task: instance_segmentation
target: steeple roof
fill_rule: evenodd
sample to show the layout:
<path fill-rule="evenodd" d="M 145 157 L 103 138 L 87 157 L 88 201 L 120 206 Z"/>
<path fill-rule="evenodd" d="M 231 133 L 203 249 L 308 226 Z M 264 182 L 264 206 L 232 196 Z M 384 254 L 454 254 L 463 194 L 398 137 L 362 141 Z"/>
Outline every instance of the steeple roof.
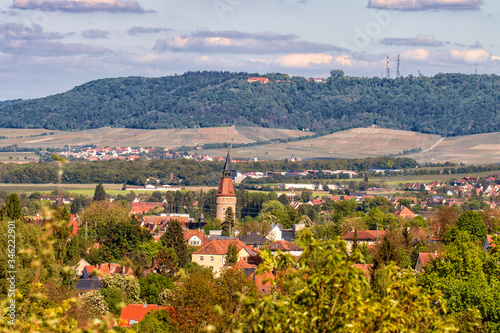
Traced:
<path fill-rule="evenodd" d="M 232 180 L 232 174 L 230 162 L 230 158 L 229 149 L 227 155 L 226 160 L 220 181 L 218 191 L 216 196 L 227 196 L 232 197 L 236 196 Z"/>
<path fill-rule="evenodd" d="M 229 148 L 228 151 L 224 167 L 224 169 L 222 170 L 227 171 L 232 171 L 231 169 L 230 160 Z"/>

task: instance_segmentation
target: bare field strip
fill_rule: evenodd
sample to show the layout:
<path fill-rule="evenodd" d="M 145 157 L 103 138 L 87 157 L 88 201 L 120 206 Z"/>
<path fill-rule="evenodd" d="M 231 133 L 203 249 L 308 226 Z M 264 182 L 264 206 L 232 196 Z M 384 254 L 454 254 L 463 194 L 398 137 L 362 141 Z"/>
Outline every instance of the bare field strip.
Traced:
<path fill-rule="evenodd" d="M 23 129 L 0 129 L 0 135 L 8 138 L 0 140 L 0 146 L 8 146 L 16 144 L 20 147 L 37 148 L 61 148 L 67 145 L 77 146 L 86 145 L 95 145 L 99 147 L 137 146 L 168 147 L 195 146 L 213 143 L 228 143 L 233 144 L 250 143 L 281 138 L 292 138 L 309 135 L 314 133 L 295 130 L 258 128 L 254 127 L 232 127 L 225 127 L 180 129 L 165 129 L 151 130 L 116 128 L 103 128 L 76 132 Z"/>
<path fill-rule="evenodd" d="M 254 154 L 257 154 L 258 158 L 263 160 L 270 159 L 281 159 L 288 158 L 293 154 L 295 157 L 303 159 L 318 158 L 358 158 L 382 156 L 392 154 L 398 154 L 406 150 L 416 149 L 420 148 L 423 150 L 430 148 L 442 138 L 436 135 L 430 135 L 413 132 L 375 128 L 357 128 L 328 135 L 316 138 L 299 141 L 280 144 L 262 145 L 264 146 L 237 148 L 232 150 L 232 155 L 241 158 L 252 158 Z M 222 150 L 210 150 L 208 154 L 220 155 Z"/>

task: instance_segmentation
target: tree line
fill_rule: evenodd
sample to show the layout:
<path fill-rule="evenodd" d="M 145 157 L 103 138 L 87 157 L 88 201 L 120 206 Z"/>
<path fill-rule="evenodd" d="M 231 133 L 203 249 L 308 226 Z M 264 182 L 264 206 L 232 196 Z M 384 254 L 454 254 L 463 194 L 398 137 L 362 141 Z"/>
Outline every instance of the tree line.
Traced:
<path fill-rule="evenodd" d="M 144 185 L 149 177 L 160 179 L 163 184 L 217 186 L 223 165 L 219 162 L 202 162 L 186 159 L 164 160 L 156 159 L 151 160 L 125 161 L 117 160 L 89 162 L 85 161 L 74 161 L 64 165 L 61 182 L 73 184 L 106 183 L 137 185 Z M 274 161 L 250 163 L 234 163 L 233 168 L 242 172 L 258 171 L 265 172 L 276 172 L 314 170 L 334 170 L 338 169 L 360 171 L 367 170 L 371 168 L 385 168 L 389 165 L 396 168 L 412 168 L 418 164 L 413 160 L 408 158 L 397 158 L 381 157 L 364 159 L 348 160 L 337 159 L 333 160 L 314 160 L 297 162 L 279 161 Z M 35 184 L 57 182 L 58 166 L 56 162 L 41 162 L 18 165 L 19 164 L 0 163 L 0 183 L 31 183 Z M 173 174 L 174 178 L 170 180 L 170 174 Z"/>

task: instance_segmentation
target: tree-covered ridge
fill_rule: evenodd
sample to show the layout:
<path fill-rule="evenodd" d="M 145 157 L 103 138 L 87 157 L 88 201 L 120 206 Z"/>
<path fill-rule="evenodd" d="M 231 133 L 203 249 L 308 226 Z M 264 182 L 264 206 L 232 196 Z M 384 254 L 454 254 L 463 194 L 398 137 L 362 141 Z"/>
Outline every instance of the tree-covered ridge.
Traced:
<path fill-rule="evenodd" d="M 293 77 L 289 82 L 284 75 L 272 74 L 268 84 L 248 83 L 247 78 L 256 74 L 222 72 L 190 72 L 180 75 L 156 78 L 130 77 L 96 80 L 74 88 L 68 92 L 40 99 L 28 100 L 0 108 L 0 127 L 80 130 L 110 126 L 150 129 L 157 128 L 206 127 L 232 124 L 295 129 L 307 129 L 317 132 L 332 132 L 357 127 L 367 127 L 374 124 L 386 128 L 406 130 L 450 136 L 500 131 L 500 78 L 495 75 L 439 74 L 433 77 L 409 77 L 394 79 L 366 78 L 337 76 L 329 78 L 326 83 L 308 82 L 304 77 Z"/>

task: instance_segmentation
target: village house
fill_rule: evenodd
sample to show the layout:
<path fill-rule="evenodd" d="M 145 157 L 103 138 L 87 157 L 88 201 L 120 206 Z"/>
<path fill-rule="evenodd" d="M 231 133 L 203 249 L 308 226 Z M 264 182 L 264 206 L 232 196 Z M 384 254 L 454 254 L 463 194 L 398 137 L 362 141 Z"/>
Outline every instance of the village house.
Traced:
<path fill-rule="evenodd" d="M 277 255 L 279 250 L 283 253 L 288 253 L 292 255 L 297 257 L 302 255 L 303 251 L 304 250 L 300 247 L 292 243 L 285 240 L 279 240 L 274 242 L 269 245 L 263 247 L 263 249 L 267 249 L 271 251 L 274 255 Z"/>
<path fill-rule="evenodd" d="M 202 230 L 184 230 L 184 238 L 188 245 L 193 246 L 197 246 L 197 247 L 201 246 L 205 246 L 208 242 L 209 241 L 205 234 L 204 234 Z"/>
<path fill-rule="evenodd" d="M 99 264 L 95 266 L 86 266 L 82 272 L 81 279 L 103 278 L 106 275 L 112 276 L 117 275 L 126 275 L 133 276 L 134 274 L 133 270 L 130 267 L 122 266 L 116 263 L 102 263 L 104 264 Z"/>
<path fill-rule="evenodd" d="M 407 219 L 411 219 L 415 218 L 416 215 L 410 209 L 405 206 L 402 206 L 394 212 L 394 216 L 403 218 Z"/>
<path fill-rule="evenodd" d="M 239 236 L 239 240 L 243 242 L 244 244 L 252 247 L 257 249 L 261 249 L 268 241 L 268 239 L 264 237 L 263 237 L 258 234 L 254 232 L 250 232 L 252 233 L 244 235 L 240 237 Z"/>
<path fill-rule="evenodd" d="M 425 273 L 425 266 L 429 263 L 430 263 L 432 259 L 435 259 L 439 257 L 438 252 L 433 252 L 435 253 L 419 253 L 417 261 L 415 266 L 415 270 L 421 273 Z"/>
<path fill-rule="evenodd" d="M 224 239 L 217 239 L 210 240 L 207 244 L 197 251 L 192 254 L 192 261 L 204 267 L 210 268 L 217 277 L 226 263 L 226 258 L 228 251 L 229 244 L 235 244 L 238 251 L 238 260 L 242 260 L 247 261 L 248 257 L 251 255 L 247 249 L 245 249 L 245 244 L 236 238 L 232 238 L 224 237 Z"/>
<path fill-rule="evenodd" d="M 120 318 L 118 324 L 118 326 L 122 327 L 129 328 L 133 325 L 140 322 L 146 315 L 150 311 L 156 311 L 162 309 L 173 309 L 165 306 L 161 306 L 154 304 L 129 304 L 124 307 L 121 312 Z"/>
<path fill-rule="evenodd" d="M 387 231 L 381 230 L 369 230 L 365 231 L 357 231 L 357 239 L 358 245 L 367 244 L 369 247 L 377 244 L 385 235 Z M 354 239 L 355 232 L 353 231 L 341 237 L 346 243 L 346 247 L 349 254 L 352 250 L 352 247 Z"/>

